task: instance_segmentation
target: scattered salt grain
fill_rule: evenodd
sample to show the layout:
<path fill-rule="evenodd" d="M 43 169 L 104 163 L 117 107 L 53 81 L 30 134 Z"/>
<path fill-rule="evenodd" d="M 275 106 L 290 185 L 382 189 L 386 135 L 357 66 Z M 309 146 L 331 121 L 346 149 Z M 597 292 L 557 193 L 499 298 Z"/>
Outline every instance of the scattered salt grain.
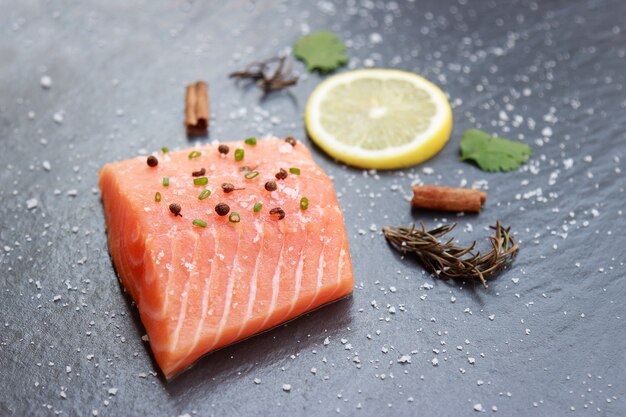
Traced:
<path fill-rule="evenodd" d="M 402 364 L 407 363 L 411 363 L 411 356 L 409 355 L 404 355 L 400 357 L 397 362 Z"/>
<path fill-rule="evenodd" d="M 59 112 L 54 113 L 53 118 L 54 122 L 55 122 L 58 124 L 62 124 L 64 120 L 64 116 L 63 112 L 59 111 Z"/>
<path fill-rule="evenodd" d="M 378 44 L 382 42 L 382 37 L 379 33 L 375 32 L 374 32 L 370 34 L 369 39 L 370 43 L 374 44 Z"/>
<path fill-rule="evenodd" d="M 571 158 L 569 158 L 562 161 L 563 163 L 563 168 L 567 170 L 572 168 L 574 164 L 574 160 Z"/>
<path fill-rule="evenodd" d="M 28 200 L 27 199 L 26 206 L 27 204 L 27 209 L 33 209 L 37 207 L 38 205 L 38 201 L 36 198 L 32 198 Z"/>
<path fill-rule="evenodd" d="M 283 384 L 282 389 L 286 392 L 290 392 L 292 387 L 290 384 Z"/>
<path fill-rule="evenodd" d="M 52 84 L 52 79 L 50 76 L 46 75 L 45 75 L 40 78 L 40 84 L 44 89 L 48 89 L 51 88 Z"/>
<path fill-rule="evenodd" d="M 481 412 L 483 411 L 483 406 L 479 403 L 476 404 L 475 403 L 473 407 L 474 411 Z"/>

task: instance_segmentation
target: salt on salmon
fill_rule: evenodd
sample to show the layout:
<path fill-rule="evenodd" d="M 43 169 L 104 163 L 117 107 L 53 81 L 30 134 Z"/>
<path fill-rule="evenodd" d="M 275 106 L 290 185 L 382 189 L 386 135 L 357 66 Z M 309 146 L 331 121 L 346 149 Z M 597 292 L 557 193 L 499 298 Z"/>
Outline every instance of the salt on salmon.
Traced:
<path fill-rule="evenodd" d="M 229 154 L 220 153 L 217 143 L 180 151 L 154 154 L 159 164 L 150 167 L 145 156 L 105 165 L 100 173 L 100 186 L 107 227 L 109 250 L 122 283 L 136 303 L 156 361 L 168 379 L 190 366 L 205 354 L 264 331 L 351 293 L 353 288 L 353 274 L 344 221 L 332 181 L 313 160 L 304 144 L 276 139 L 257 140 L 255 145 L 228 141 Z M 226 203 L 230 209 L 229 215 L 219 216 L 214 207 L 219 203 Z M 180 215 L 175 215 L 168 206 L 173 203 L 180 205 Z M 222 188 L 222 183 L 230 183 L 237 189 L 227 193 Z M 276 182 L 276 191 L 267 191 L 265 183 Z M 244 150 L 242 161 L 235 160 L 236 149 Z M 275 178 L 282 168 L 288 175 L 283 179 Z"/>

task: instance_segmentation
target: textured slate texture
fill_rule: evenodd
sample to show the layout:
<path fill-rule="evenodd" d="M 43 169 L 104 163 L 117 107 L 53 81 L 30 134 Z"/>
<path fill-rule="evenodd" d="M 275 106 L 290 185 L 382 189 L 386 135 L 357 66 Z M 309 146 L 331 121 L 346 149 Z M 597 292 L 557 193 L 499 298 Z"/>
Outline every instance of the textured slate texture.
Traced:
<path fill-rule="evenodd" d="M 68 2 L 0 0 L 0 415 L 252 415 L 418 415 L 461 416 L 485 413 L 510 416 L 625 415 L 626 373 L 624 227 L 626 136 L 626 3 L 618 0 L 529 2 L 479 1 L 221 2 Z M 345 213 L 357 283 L 353 296 L 267 333 L 210 355 L 171 383 L 165 383 L 152 360 L 136 310 L 117 282 L 107 251 L 103 213 L 97 189 L 97 170 L 106 162 L 161 148 L 188 146 L 182 123 L 184 85 L 197 79 L 208 80 L 213 110 L 209 141 L 266 134 L 295 135 L 314 150 L 316 160 L 333 176 Z M 369 173 L 348 168 L 327 158 L 305 137 L 302 114 L 306 99 L 322 77 L 307 74 L 301 62 L 294 65 L 303 78 L 295 88 L 260 101 L 257 89 L 236 86 L 226 75 L 248 63 L 287 50 L 304 32 L 329 27 L 348 43 L 349 68 L 391 67 L 415 71 L 438 83 L 449 95 L 456 123 L 450 142 L 440 154 L 420 167 L 394 172 Z M 436 281 L 410 259 L 402 260 L 386 243 L 379 230 L 385 225 L 458 221 L 457 237 L 464 243 L 483 238 L 496 219 L 512 227 L 523 248 L 513 267 L 485 289 Z M 521 171 L 490 175 L 458 160 L 458 143 L 464 129 L 476 127 L 532 145 L 536 154 Z M 411 211 L 406 200 L 412 183 L 476 186 L 488 190 L 488 203 L 480 215 L 462 216 Z M 53 80 L 49 90 L 39 84 L 45 74 Z M 411 363 L 396 362 L 408 353 Z"/>

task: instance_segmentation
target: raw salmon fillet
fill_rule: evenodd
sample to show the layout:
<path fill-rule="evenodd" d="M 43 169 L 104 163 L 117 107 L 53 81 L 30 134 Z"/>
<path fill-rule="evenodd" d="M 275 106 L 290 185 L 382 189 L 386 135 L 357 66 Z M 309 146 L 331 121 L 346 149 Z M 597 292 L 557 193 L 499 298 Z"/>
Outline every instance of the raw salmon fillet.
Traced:
<path fill-rule="evenodd" d="M 279 139 L 266 139 L 250 145 L 239 142 L 227 142 L 230 152 L 226 155 L 219 153 L 217 144 L 204 145 L 192 149 L 153 155 L 158 158 L 158 166 L 149 167 L 145 156 L 105 165 L 100 173 L 100 186 L 107 226 L 109 250 L 122 283 L 136 303 L 154 355 L 166 378 L 170 378 L 191 365 L 203 355 L 276 326 L 315 308 L 350 294 L 353 287 L 353 273 L 342 213 L 331 180 L 314 162 L 308 149 L 301 143 L 291 144 Z M 225 203 L 241 217 L 239 223 L 231 222 L 237 217 L 219 216 L 214 209 L 218 203 Z M 207 185 L 195 185 L 192 172 L 206 169 Z M 174 215 L 169 208 L 170 203 L 180 204 L 182 217 Z M 226 194 L 221 187 L 222 183 L 231 183 L 238 189 Z M 235 161 L 234 152 L 238 147 L 244 150 L 243 161 Z M 276 191 L 267 191 L 264 186 L 267 181 L 276 181 Z M 269 211 L 277 206 L 284 210 L 284 219 Z M 274 176 L 282 168 L 288 172 L 287 178 L 280 180 Z M 204 189 L 212 190 L 210 197 L 200 200 L 199 196 Z M 309 198 L 308 209 L 301 208 L 301 197 Z M 247 169 L 260 173 L 254 178 L 246 178 Z M 262 210 L 254 213 L 253 205 L 262 202 Z M 192 224 L 195 219 L 205 221 L 206 227 Z M 289 168 L 299 168 L 300 176 L 289 172 Z M 163 186 L 163 177 L 169 178 L 169 186 Z M 155 193 L 160 192 L 161 202 L 156 202 Z"/>

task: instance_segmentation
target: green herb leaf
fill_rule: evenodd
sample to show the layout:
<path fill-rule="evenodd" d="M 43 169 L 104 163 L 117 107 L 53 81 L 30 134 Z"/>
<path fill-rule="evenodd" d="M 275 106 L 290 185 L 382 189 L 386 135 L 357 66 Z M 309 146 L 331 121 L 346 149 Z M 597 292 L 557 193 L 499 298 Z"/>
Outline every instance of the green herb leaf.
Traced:
<path fill-rule="evenodd" d="M 301 174 L 301 170 L 299 168 L 295 167 L 291 167 L 290 169 L 289 167 L 289 172 L 292 174 L 296 175 L 300 175 Z"/>
<path fill-rule="evenodd" d="M 309 203 L 309 199 L 306 197 L 302 197 L 300 201 L 300 206 L 301 210 L 307 210 L 308 208 Z"/>
<path fill-rule="evenodd" d="M 244 149 L 238 148 L 235 150 L 234 157 L 236 161 L 242 161 L 244 158 L 245 153 Z"/>
<path fill-rule="evenodd" d="M 164 186 L 169 186 L 170 182 L 169 177 L 163 177 L 162 184 Z"/>
<path fill-rule="evenodd" d="M 524 144 L 506 139 L 494 137 L 478 129 L 468 129 L 463 135 L 460 143 L 461 151 L 461 160 L 465 161 L 468 160 L 474 161 L 482 170 L 490 172 L 502 171 L 504 172 L 518 169 L 520 165 L 528 161 L 533 152 L 531 148 Z"/>
<path fill-rule="evenodd" d="M 244 143 L 250 145 L 256 145 L 257 143 L 257 139 L 254 137 L 250 137 L 246 139 L 245 139 Z"/>
<path fill-rule="evenodd" d="M 260 212 L 263 206 L 262 203 L 258 202 L 256 203 L 255 203 L 253 207 L 253 211 L 256 213 Z"/>
<path fill-rule="evenodd" d="M 208 183 L 208 178 L 206 177 L 198 177 L 200 178 L 195 178 L 193 181 L 195 185 L 207 185 Z"/>
<path fill-rule="evenodd" d="M 161 198 L 161 194 L 160 192 L 156 192 L 155 195 L 155 202 L 160 202 L 162 197 Z"/>
<path fill-rule="evenodd" d="M 321 30 L 303 37 L 295 42 L 293 50 L 295 56 L 306 64 L 308 70 L 311 71 L 317 70 L 321 72 L 330 72 L 344 65 L 348 62 L 348 58 L 344 53 L 346 46 L 334 33 L 327 30 Z"/>

